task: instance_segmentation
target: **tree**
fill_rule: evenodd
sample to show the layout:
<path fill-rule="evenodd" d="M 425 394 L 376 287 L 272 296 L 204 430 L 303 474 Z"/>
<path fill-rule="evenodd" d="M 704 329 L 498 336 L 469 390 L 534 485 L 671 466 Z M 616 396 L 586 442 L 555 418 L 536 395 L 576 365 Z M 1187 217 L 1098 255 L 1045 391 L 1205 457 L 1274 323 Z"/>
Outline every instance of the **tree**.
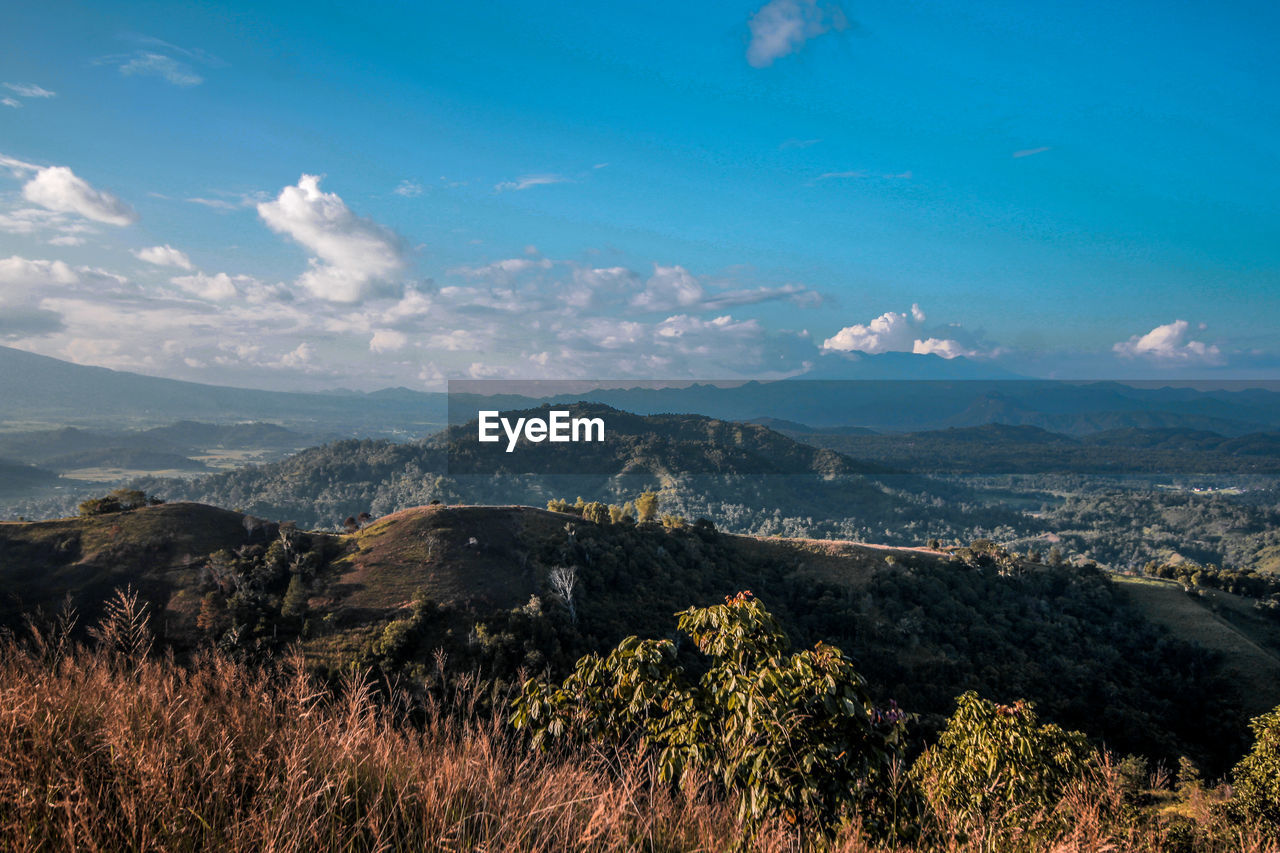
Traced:
<path fill-rule="evenodd" d="M 120 503 L 123 510 L 128 511 L 146 506 L 148 502 L 148 498 L 144 492 L 136 489 L 121 488 L 116 489 L 109 493 L 109 497 L 115 498 Z"/>
<path fill-rule="evenodd" d="M 564 603 L 569 613 L 571 621 L 576 623 L 576 615 L 575 594 L 577 583 L 577 576 L 576 567 L 565 567 L 561 566 L 552 569 L 549 575 L 549 582 L 553 591 Z"/>
<path fill-rule="evenodd" d="M 635 500 L 636 517 L 639 522 L 643 523 L 653 521 L 657 514 L 659 502 L 657 493 L 650 490 L 646 490 Z"/>
<path fill-rule="evenodd" d="M 79 516 L 86 517 L 134 510 L 148 505 L 149 501 L 144 491 L 122 488 L 114 490 L 103 497 L 86 500 L 78 505 Z"/>
<path fill-rule="evenodd" d="M 306 582 L 301 574 L 296 573 L 291 576 L 289 584 L 282 602 L 281 615 L 290 618 L 297 618 L 305 615 L 308 608 L 309 590 Z"/>
<path fill-rule="evenodd" d="M 694 783 L 705 776 L 738 799 L 739 814 L 750 830 L 771 817 L 828 828 L 857 811 L 868 829 L 885 826 L 886 783 L 891 764 L 898 756 L 904 716 L 896 708 L 884 713 L 873 705 L 864 681 L 839 649 L 819 643 L 814 648 L 788 654 L 786 637 L 776 619 L 746 591 L 716 606 L 677 613 L 679 630 L 692 637 L 706 661 L 705 673 L 695 680 L 676 661 L 676 648 L 670 640 L 624 639 L 605 659 L 593 653 L 579 660 L 574 672 L 557 688 L 530 679 L 514 706 L 513 725 L 530 731 L 537 746 L 568 738 L 631 744 L 653 751 L 661 780 L 675 784 Z"/>
<path fill-rule="evenodd" d="M 595 523 L 599 525 L 607 525 L 610 521 L 610 515 L 608 506 L 601 502 L 590 502 L 584 504 L 581 510 L 581 514 L 584 519 Z"/>
<path fill-rule="evenodd" d="M 1255 736 L 1255 743 L 1251 750 L 1232 770 L 1233 794 L 1225 808 L 1228 815 L 1236 820 L 1258 826 L 1274 840 L 1280 840 L 1280 707 L 1251 720 L 1250 726 Z"/>

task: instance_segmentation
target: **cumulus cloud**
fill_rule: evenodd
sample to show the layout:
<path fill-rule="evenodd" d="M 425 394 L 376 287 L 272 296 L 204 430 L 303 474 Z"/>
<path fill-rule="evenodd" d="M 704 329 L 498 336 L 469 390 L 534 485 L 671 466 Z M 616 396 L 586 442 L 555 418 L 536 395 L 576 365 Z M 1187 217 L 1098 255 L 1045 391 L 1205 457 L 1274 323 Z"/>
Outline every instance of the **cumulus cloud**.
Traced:
<path fill-rule="evenodd" d="M 800 49 L 807 41 L 830 31 L 848 29 L 849 20 L 838 6 L 821 5 L 815 0 L 772 0 L 754 14 L 748 23 L 751 36 L 746 55 L 750 65 L 757 68 L 767 67 L 776 60 Z"/>
<path fill-rule="evenodd" d="M 930 335 L 924 329 L 926 316 L 917 303 L 913 304 L 909 313 L 887 312 L 867 323 L 847 326 L 822 343 L 823 351 L 856 352 L 871 354 L 890 352 L 907 352 L 924 355 L 935 355 L 948 359 L 959 357 L 974 357 L 982 354 L 979 349 L 965 345 L 953 338 Z M 958 327 L 947 327 L 949 331 L 956 332 Z"/>
<path fill-rule="evenodd" d="M 192 275 L 175 277 L 171 279 L 172 283 L 185 291 L 208 301 L 220 302 L 237 298 L 240 294 L 235 281 L 232 277 L 225 273 L 219 273 L 212 275 L 208 275 L 202 272 L 197 272 Z M 237 276 L 244 284 L 253 280 L 247 276 Z"/>
<path fill-rule="evenodd" d="M 376 353 L 381 353 L 398 351 L 406 346 L 408 342 L 408 337 L 405 333 L 391 329 L 379 329 L 374 331 L 369 344 L 369 351 Z"/>
<path fill-rule="evenodd" d="M 1225 363 L 1225 358 L 1217 346 L 1189 339 L 1189 323 L 1183 319 L 1156 327 L 1144 335 L 1134 335 L 1128 340 L 1114 344 L 1112 350 L 1123 358 L 1141 358 L 1160 363 L 1178 364 L 1220 365 Z"/>
<path fill-rule="evenodd" d="M 310 261 L 311 269 L 299 278 L 299 284 L 316 297 L 334 302 L 355 303 L 377 293 L 393 292 L 399 289 L 396 279 L 407 266 L 402 243 L 395 233 L 370 219 L 356 216 L 337 194 L 321 192 L 319 176 L 303 174 L 296 186 L 285 187 L 275 200 L 256 205 L 259 216 L 273 230 L 291 238 L 315 254 Z"/>
<path fill-rule="evenodd" d="M 16 255 L 0 260 L 0 340 L 47 334 L 61 330 L 64 326 L 62 316 L 44 306 L 43 299 L 46 291 L 79 282 L 80 278 L 76 271 L 62 261 L 31 260 Z"/>
<path fill-rule="evenodd" d="M 72 213 L 94 221 L 117 226 L 125 226 L 136 222 L 138 217 L 132 208 L 109 192 L 97 190 L 64 165 L 37 169 L 34 177 L 24 185 L 22 192 L 24 199 L 54 212 Z"/>
<path fill-rule="evenodd" d="M 957 341 L 952 339 L 931 338 L 921 340 L 915 340 L 912 347 L 912 352 L 916 354 L 934 354 L 946 359 L 960 357 L 973 357 L 981 354 L 976 350 L 966 348 Z"/>
<path fill-rule="evenodd" d="M 158 266 L 170 266 L 191 271 L 194 267 L 187 254 L 166 244 L 162 246 L 156 246 L 134 251 L 133 254 L 140 260 Z"/>
<path fill-rule="evenodd" d="M 677 308 L 686 308 L 697 303 L 703 298 L 704 290 L 698 280 L 681 265 L 663 266 L 655 264 L 653 275 L 646 282 L 643 290 L 635 295 L 631 300 L 631 306 L 641 311 L 667 311 Z"/>
<path fill-rule="evenodd" d="M 826 350 L 843 351 L 859 351 L 871 354 L 893 351 L 913 351 L 917 330 L 926 318 L 918 305 L 913 304 L 910 314 L 893 312 L 887 312 L 866 324 L 854 324 L 844 328 L 823 342 L 822 348 Z"/>
<path fill-rule="evenodd" d="M 570 178 L 557 174 L 533 174 L 522 176 L 513 181 L 502 182 L 495 185 L 495 191 L 501 192 L 506 191 L 520 191 L 539 186 L 570 182 Z"/>
<path fill-rule="evenodd" d="M 15 255 L 5 259 L 0 259 L 0 283 L 13 287 L 34 288 L 52 284 L 74 284 L 79 282 L 79 274 L 64 262 L 57 260 L 31 260 Z"/>
<path fill-rule="evenodd" d="M 304 341 L 293 350 L 281 357 L 279 365 L 290 368 L 305 368 L 315 359 L 315 348 L 309 343 Z"/>

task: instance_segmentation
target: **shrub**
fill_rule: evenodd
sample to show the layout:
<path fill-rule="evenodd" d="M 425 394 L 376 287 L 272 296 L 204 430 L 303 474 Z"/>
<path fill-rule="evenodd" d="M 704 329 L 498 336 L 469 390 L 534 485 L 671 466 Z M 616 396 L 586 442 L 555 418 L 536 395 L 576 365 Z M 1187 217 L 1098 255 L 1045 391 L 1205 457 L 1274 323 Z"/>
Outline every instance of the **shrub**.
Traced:
<path fill-rule="evenodd" d="M 951 830 L 963 835 L 978 830 L 1013 828 L 1026 835 L 1035 827 L 1051 833 L 1060 829 L 1060 815 L 1051 814 L 1073 785 L 1097 765 L 1098 757 L 1082 733 L 1064 730 L 1055 724 L 1039 724 L 1031 703 L 1020 701 L 1006 706 L 982 699 L 972 690 L 957 698 L 958 706 L 936 744 L 923 752 L 910 771 L 933 814 L 947 817 Z"/>
<path fill-rule="evenodd" d="M 678 615 L 679 630 L 692 637 L 705 659 L 706 672 L 695 681 L 676 661 L 676 647 L 670 640 L 626 639 L 604 658 L 588 654 L 558 688 L 530 680 L 515 704 L 513 723 L 532 732 L 534 745 L 543 746 L 554 740 L 604 741 L 653 750 L 661 780 L 689 788 L 706 778 L 737 799 L 739 817 L 752 828 L 777 815 L 790 823 L 833 828 L 840 819 L 858 812 L 866 828 L 882 823 L 884 782 L 896 757 L 904 721 L 900 713 L 881 714 L 873 705 L 863 680 L 839 649 L 819 643 L 814 648 L 788 655 L 786 638 L 775 618 L 749 593 L 742 593 L 715 607 L 686 610 Z"/>

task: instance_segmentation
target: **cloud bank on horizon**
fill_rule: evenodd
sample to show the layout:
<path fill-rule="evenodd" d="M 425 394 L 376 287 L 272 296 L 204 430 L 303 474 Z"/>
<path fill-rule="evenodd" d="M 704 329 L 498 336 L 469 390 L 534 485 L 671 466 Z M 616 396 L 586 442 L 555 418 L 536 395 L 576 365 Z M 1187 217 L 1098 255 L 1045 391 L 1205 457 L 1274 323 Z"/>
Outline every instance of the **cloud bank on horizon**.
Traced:
<path fill-rule="evenodd" d="M 619 11 L 587 23 L 556 16 L 521 19 L 530 37 L 545 27 L 559 35 L 522 54 L 463 9 L 442 17 L 432 51 L 355 38 L 346 48 L 369 64 L 336 78 L 323 15 L 275 45 L 244 43 L 211 10 L 183 10 L 164 39 L 137 33 L 145 22 L 118 11 L 117 37 L 83 34 L 74 47 L 34 27 L 58 5 L 25 13 L 36 62 L 6 71 L 0 101 L 21 124 L 0 155 L 0 341 L 60 358 L 203 381 L 282 388 L 419 386 L 450 377 L 589 378 L 793 377 L 852 354 L 910 353 L 941 365 L 959 358 L 1024 375 L 1072 377 L 1280 377 L 1280 345 L 1267 312 L 1280 308 L 1273 169 L 1237 174 L 1230 163 L 1196 174 L 1183 163 L 1205 149 L 1193 122 L 1212 123 L 1218 137 L 1246 111 L 1228 98 L 1194 116 L 1157 79 L 1133 82 L 1139 98 L 1187 135 L 1144 148 L 1144 126 L 1111 126 L 1132 153 L 1098 147 L 1098 134 L 1065 121 L 1085 91 L 1051 66 L 1035 86 L 1007 82 L 1022 61 L 1006 30 L 1043 49 L 1058 36 L 1030 15 L 996 21 L 979 9 L 973 54 L 955 28 L 974 25 L 959 7 L 917 31 L 884 10 L 866 10 L 856 26 L 840 6 L 815 0 L 758 0 L 727 19 L 719 9 L 686 10 L 680 32 L 644 51 L 645 22 Z M 1135 58 L 1173 74 L 1181 21 L 1172 21 L 1166 44 L 1135 43 Z M 1006 92 L 1001 103 L 937 74 L 950 61 Z M 1249 110 L 1250 137 L 1275 136 L 1274 112 Z M 1263 56 L 1249 30 L 1231 30 L 1235 54 Z M 1115 180 L 1132 162 L 1140 156 L 1150 187 Z M 981 109 L 1022 116 L 994 131 Z M 953 126 L 935 145 L 912 128 Z M 568 44 L 605 44 L 585 59 Z M 1207 199 L 1229 220 L 1203 220 Z M 483 67 L 464 59 L 479 50 L 491 60 Z M 1259 163 L 1277 155 L 1254 144 Z M 469 70 L 466 84 L 443 67 Z M 373 22 L 390 33 L 407 23 Z M 1062 115 L 1044 110 L 1056 96 Z"/>

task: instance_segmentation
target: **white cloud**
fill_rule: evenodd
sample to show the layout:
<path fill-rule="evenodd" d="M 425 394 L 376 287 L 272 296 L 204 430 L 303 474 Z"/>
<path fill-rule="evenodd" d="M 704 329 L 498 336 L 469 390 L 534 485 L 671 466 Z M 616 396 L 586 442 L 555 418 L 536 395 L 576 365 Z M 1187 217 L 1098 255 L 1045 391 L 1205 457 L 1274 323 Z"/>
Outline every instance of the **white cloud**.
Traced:
<path fill-rule="evenodd" d="M 15 179 L 21 179 L 31 172 L 37 171 L 40 167 L 36 165 L 19 160 L 0 154 L 0 166 L 9 170 Z"/>
<path fill-rule="evenodd" d="M 36 235 L 43 231 L 49 231 L 66 236 L 77 237 L 82 234 L 97 233 L 97 229 L 77 217 L 41 208 L 21 208 L 0 213 L 0 231 L 10 233 L 24 235 Z"/>
<path fill-rule="evenodd" d="M 186 198 L 186 202 L 202 205 L 216 210 L 227 211 L 234 210 L 247 205 L 236 204 L 223 199 L 213 199 L 197 197 Z"/>
<path fill-rule="evenodd" d="M 978 351 L 966 348 L 956 340 L 932 338 L 914 341 L 912 351 L 916 354 L 934 354 L 946 359 L 960 357 L 974 357 L 979 355 Z"/>
<path fill-rule="evenodd" d="M 292 368 L 302 368 L 307 366 L 315 359 L 315 351 L 311 344 L 304 341 L 293 350 L 282 357 L 278 363 L 282 366 Z"/>
<path fill-rule="evenodd" d="M 0 104 L 12 108 L 21 108 L 22 104 L 17 100 L 11 97 L 0 98 Z"/>
<path fill-rule="evenodd" d="M 767 67 L 777 59 L 795 52 L 807 41 L 832 30 L 845 30 L 849 25 L 848 19 L 837 6 L 822 6 L 815 0 L 772 0 L 754 14 L 748 23 L 751 35 L 746 54 L 749 64 L 758 68 Z"/>
<path fill-rule="evenodd" d="M 1013 152 L 1012 157 L 1016 159 L 1037 155 L 1052 150 L 1051 146 L 1043 146 L 1030 149 L 1020 150 Z"/>
<path fill-rule="evenodd" d="M 184 290 L 205 300 L 217 302 L 230 300 L 238 297 L 240 293 L 233 278 L 225 273 L 209 275 L 199 271 L 192 275 L 171 278 L 171 282 Z M 253 280 L 247 276 L 239 276 L 235 278 L 247 283 Z"/>
<path fill-rule="evenodd" d="M 0 261 L 0 339 L 11 339 L 52 333 L 64 327 L 63 318 L 59 313 L 44 306 L 43 301 L 46 292 L 79 282 L 79 274 L 62 261 L 30 260 L 16 255 Z"/>
<path fill-rule="evenodd" d="M 500 192 L 507 191 L 521 191 L 537 186 L 571 182 L 570 178 L 557 174 L 534 174 L 522 176 L 513 181 L 502 182 L 494 186 L 496 191 Z"/>
<path fill-rule="evenodd" d="M 63 261 L 31 260 L 15 255 L 5 259 L 0 259 L 0 284 L 31 288 L 55 284 L 74 284 L 80 281 L 79 274 Z"/>
<path fill-rule="evenodd" d="M 757 320 L 735 321 L 732 316 L 726 315 L 707 320 L 681 314 L 669 317 L 655 327 L 655 334 L 662 338 L 682 338 L 710 332 L 720 334 L 755 335 L 762 331 Z"/>
<path fill-rule="evenodd" d="M 1144 335 L 1134 335 L 1127 341 L 1115 343 L 1112 350 L 1123 358 L 1141 358 L 1168 364 L 1187 364 L 1220 365 L 1225 363 L 1225 358 L 1217 346 L 1189 339 L 1189 323 L 1183 319 L 1156 327 Z"/>
<path fill-rule="evenodd" d="M 21 97 L 32 98 L 51 98 L 56 96 L 56 93 L 34 84 L 12 83 L 5 82 L 3 86 Z"/>
<path fill-rule="evenodd" d="M 405 347 L 408 342 L 408 336 L 402 332 L 390 329 L 379 329 L 374 331 L 369 344 L 369 351 L 376 353 L 381 353 L 397 351 Z"/>
<path fill-rule="evenodd" d="M 171 266 L 186 270 L 193 270 L 194 266 L 187 255 L 181 251 L 166 244 L 162 246 L 156 246 L 134 251 L 133 254 L 140 260 L 158 266 Z"/>
<path fill-rule="evenodd" d="M 76 246 L 83 245 L 86 241 L 80 237 L 67 235 L 50 238 L 47 242 L 51 245 L 58 246 Z"/>
<path fill-rule="evenodd" d="M 138 217 L 132 208 L 110 193 L 95 189 L 65 166 L 54 166 L 39 169 L 36 174 L 22 189 L 23 197 L 33 203 L 52 211 L 77 214 L 91 220 L 117 226 L 125 226 L 137 221 Z"/>
<path fill-rule="evenodd" d="M 825 340 L 822 345 L 823 350 L 844 351 L 859 351 L 872 354 L 894 351 L 913 351 L 918 327 L 925 317 L 917 305 L 913 305 L 910 314 L 887 312 L 866 324 L 856 324 L 843 328 L 832 337 Z"/>
<path fill-rule="evenodd" d="M 401 181 L 393 191 L 397 195 L 404 197 L 414 197 L 422 195 L 424 188 L 422 184 L 406 179 Z"/>
<path fill-rule="evenodd" d="M 983 355 L 979 349 L 963 344 L 958 340 L 930 335 L 923 329 L 927 317 L 918 304 L 913 304 L 907 313 L 887 312 L 866 324 L 855 324 L 844 328 L 822 343 L 823 351 L 851 352 L 856 351 L 872 354 L 891 352 L 907 352 L 924 355 L 932 354 L 948 359 L 959 357 L 973 357 Z M 953 333 L 959 331 L 958 326 L 945 327 Z"/>
<path fill-rule="evenodd" d="M 601 299 L 633 291 L 640 277 L 630 269 L 620 267 L 592 268 L 575 267 L 572 274 L 573 282 L 563 288 L 563 297 L 568 305 L 580 309 L 589 307 L 595 304 Z"/>
<path fill-rule="evenodd" d="M 117 57 L 112 64 L 117 64 L 121 73 L 127 76 L 139 75 L 148 76 L 158 76 L 174 86 L 189 87 L 201 84 L 205 80 L 188 65 L 163 54 L 146 51 L 140 51 L 125 57 Z"/>
<path fill-rule="evenodd" d="M 645 284 L 644 290 L 634 296 L 631 301 L 631 306 L 637 309 L 647 311 L 668 311 L 674 308 L 692 306 L 702 299 L 704 292 L 703 287 L 694 276 L 681 266 L 675 265 L 666 267 L 655 264 L 653 274 Z"/>
<path fill-rule="evenodd" d="M 336 194 L 322 192 L 319 187 L 320 177 L 303 174 L 297 185 L 283 188 L 276 200 L 257 204 L 258 214 L 272 230 L 290 237 L 317 255 L 311 259 L 311 269 L 299 278 L 299 283 L 308 291 L 319 298 L 335 302 L 350 303 L 358 302 L 378 292 L 399 289 L 394 281 L 407 265 L 401 242 L 391 230 L 369 219 L 356 216 Z"/>
<path fill-rule="evenodd" d="M 453 269 L 451 273 L 474 279 L 478 279 L 506 284 L 514 277 L 531 270 L 547 270 L 552 268 L 553 262 L 547 258 L 535 259 L 524 257 L 498 260 L 481 266 L 464 266 Z"/>

